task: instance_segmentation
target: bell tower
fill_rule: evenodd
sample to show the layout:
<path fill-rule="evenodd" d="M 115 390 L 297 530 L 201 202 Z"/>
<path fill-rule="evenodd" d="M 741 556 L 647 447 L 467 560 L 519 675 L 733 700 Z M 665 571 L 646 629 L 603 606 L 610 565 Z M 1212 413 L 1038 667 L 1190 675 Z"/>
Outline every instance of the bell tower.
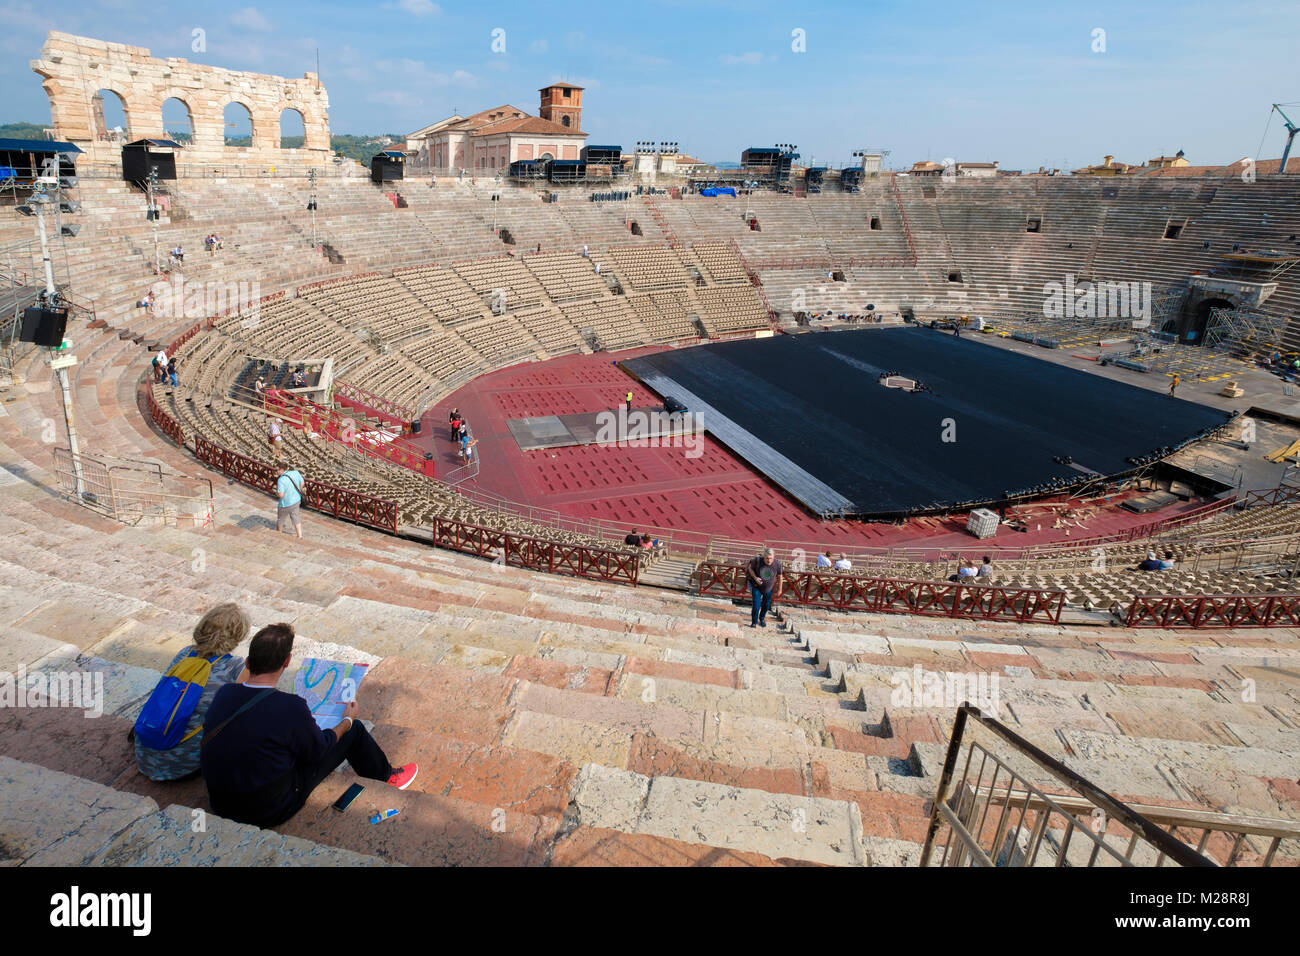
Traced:
<path fill-rule="evenodd" d="M 540 101 L 539 116 L 568 128 L 575 132 L 581 132 L 581 101 L 584 88 L 566 83 L 557 83 L 540 89 Z"/>

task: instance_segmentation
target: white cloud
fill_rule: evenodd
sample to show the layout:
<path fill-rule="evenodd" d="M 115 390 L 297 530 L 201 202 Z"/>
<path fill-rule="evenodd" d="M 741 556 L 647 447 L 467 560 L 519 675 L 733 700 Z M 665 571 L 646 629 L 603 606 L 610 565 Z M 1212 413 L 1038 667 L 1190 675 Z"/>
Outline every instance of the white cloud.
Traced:
<path fill-rule="evenodd" d="M 473 73 L 458 69 L 449 74 L 432 70 L 422 61 L 406 59 L 376 61 L 373 73 L 395 81 L 406 88 L 419 88 L 425 86 L 443 87 L 452 86 L 471 87 L 477 85 L 477 78 Z"/>
<path fill-rule="evenodd" d="M 423 100 L 407 91 L 392 89 L 386 89 L 369 94 L 366 98 L 368 102 L 400 107 L 417 107 L 423 105 Z"/>
<path fill-rule="evenodd" d="M 439 5 L 431 0 L 397 0 L 397 2 L 383 4 L 385 9 L 400 9 L 416 17 L 435 16 L 441 14 L 441 9 Z"/>
<path fill-rule="evenodd" d="M 247 7 L 235 12 L 231 18 L 231 24 L 244 29 L 262 32 L 273 30 L 272 24 L 254 7 Z"/>
<path fill-rule="evenodd" d="M 762 63 L 764 60 L 764 56 L 761 52 L 755 51 L 751 51 L 740 55 L 735 55 L 725 54 L 720 57 L 720 61 L 725 64 L 732 65 L 738 64 L 755 65 Z"/>

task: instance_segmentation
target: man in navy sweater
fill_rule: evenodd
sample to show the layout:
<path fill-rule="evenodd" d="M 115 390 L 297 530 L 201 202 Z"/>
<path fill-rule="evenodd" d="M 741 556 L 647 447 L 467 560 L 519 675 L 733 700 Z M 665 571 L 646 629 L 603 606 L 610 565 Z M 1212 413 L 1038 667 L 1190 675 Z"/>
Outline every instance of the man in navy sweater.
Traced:
<path fill-rule="evenodd" d="M 345 760 L 360 777 L 384 781 L 404 791 L 415 778 L 419 768 L 413 763 L 396 769 L 357 718 L 357 702 L 348 702 L 344 719 L 332 730 L 322 730 L 314 719 L 304 698 L 274 689 L 290 663 L 294 633 L 289 623 L 264 626 L 252 639 L 247 660 L 248 679 L 243 683 L 229 683 L 220 688 L 207 711 L 200 757 L 201 770 L 214 812 L 226 818 L 266 828 L 288 821 L 304 805 L 311 792 Z"/>

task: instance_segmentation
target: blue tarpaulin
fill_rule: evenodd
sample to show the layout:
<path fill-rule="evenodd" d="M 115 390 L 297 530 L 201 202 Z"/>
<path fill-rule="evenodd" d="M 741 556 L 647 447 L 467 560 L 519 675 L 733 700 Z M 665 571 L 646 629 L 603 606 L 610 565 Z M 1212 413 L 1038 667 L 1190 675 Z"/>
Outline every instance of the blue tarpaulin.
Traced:
<path fill-rule="evenodd" d="M 708 187 L 700 190 L 700 195 L 706 197 L 729 196 L 735 198 L 737 194 L 735 189 L 731 187 Z"/>

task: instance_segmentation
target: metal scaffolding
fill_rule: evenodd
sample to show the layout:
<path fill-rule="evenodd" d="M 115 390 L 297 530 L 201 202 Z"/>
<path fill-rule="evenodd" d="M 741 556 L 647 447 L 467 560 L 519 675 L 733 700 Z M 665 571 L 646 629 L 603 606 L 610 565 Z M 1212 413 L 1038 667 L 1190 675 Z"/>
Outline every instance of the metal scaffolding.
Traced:
<path fill-rule="evenodd" d="M 1240 355 L 1248 355 L 1259 352 L 1270 354 L 1279 348 L 1286 325 L 1286 320 L 1280 316 L 1272 316 L 1243 309 L 1227 309 L 1220 307 L 1211 307 L 1204 335 L 1204 347 L 1219 347 Z"/>

